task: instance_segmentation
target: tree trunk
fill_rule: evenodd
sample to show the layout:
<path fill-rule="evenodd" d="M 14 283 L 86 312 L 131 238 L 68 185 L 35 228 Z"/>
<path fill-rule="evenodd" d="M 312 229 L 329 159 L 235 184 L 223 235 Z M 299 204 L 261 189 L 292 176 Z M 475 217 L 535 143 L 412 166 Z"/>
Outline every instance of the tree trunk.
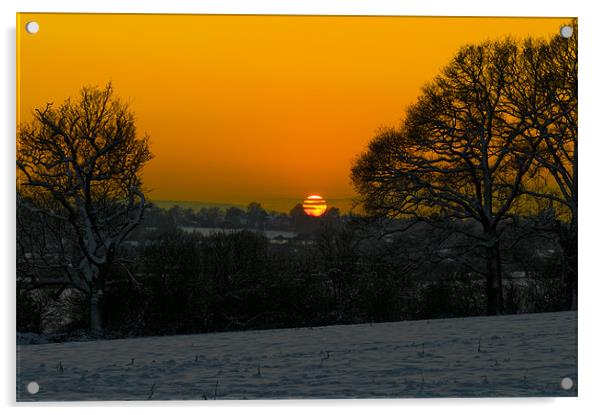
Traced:
<path fill-rule="evenodd" d="M 502 314 L 503 308 L 503 286 L 501 264 L 499 247 L 499 243 L 496 239 L 491 241 L 486 248 L 487 275 L 486 280 L 487 313 L 489 315 L 498 315 Z"/>
<path fill-rule="evenodd" d="M 104 304 L 104 289 L 106 272 L 106 268 L 100 268 L 96 279 L 92 282 L 92 286 L 90 294 L 90 331 L 92 335 L 99 336 L 103 334 L 104 328 L 104 321 L 103 317 L 104 312 L 103 308 Z"/>
<path fill-rule="evenodd" d="M 95 286 L 90 295 L 90 331 L 92 335 L 100 335 L 103 333 L 102 320 L 102 307 L 101 303 L 102 295 L 102 290 L 98 290 Z"/>

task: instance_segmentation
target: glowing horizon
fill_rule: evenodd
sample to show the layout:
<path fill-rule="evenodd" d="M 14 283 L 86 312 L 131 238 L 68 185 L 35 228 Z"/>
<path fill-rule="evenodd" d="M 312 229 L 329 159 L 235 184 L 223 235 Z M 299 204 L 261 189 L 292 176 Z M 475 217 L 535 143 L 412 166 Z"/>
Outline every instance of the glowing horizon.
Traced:
<path fill-rule="evenodd" d="M 381 127 L 397 125 L 426 82 L 432 79 L 464 44 L 505 37 L 551 37 L 568 18 L 491 18 L 304 16 L 45 14 L 25 13 L 18 16 L 17 39 L 18 121 L 30 121 L 32 110 L 51 102 L 58 104 L 85 85 L 104 85 L 111 80 L 117 95 L 129 103 L 136 114 L 138 131 L 149 133 L 155 158 L 144 171 L 150 200 L 199 201 L 241 204 L 278 199 L 302 199 L 313 192 L 331 200 L 348 199 L 354 195 L 348 178 L 352 162 Z M 25 34 L 24 23 L 34 20 L 41 24 L 37 35 Z"/>

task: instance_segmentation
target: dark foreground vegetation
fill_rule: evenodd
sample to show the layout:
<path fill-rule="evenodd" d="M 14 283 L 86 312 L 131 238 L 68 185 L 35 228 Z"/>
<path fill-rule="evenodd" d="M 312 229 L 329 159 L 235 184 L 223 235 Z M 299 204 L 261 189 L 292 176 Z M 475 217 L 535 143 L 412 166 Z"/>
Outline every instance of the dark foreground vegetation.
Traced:
<path fill-rule="evenodd" d="M 347 215 L 339 216 L 334 209 L 322 218 L 305 218 L 303 233 L 290 214 L 267 214 L 256 204 L 240 215 L 244 222 L 258 208 L 263 221 L 237 229 L 217 227 L 209 234 L 183 231 L 201 223 L 209 212 L 184 211 L 178 208 L 167 210 L 152 207 L 136 233 L 123 244 L 107 275 L 102 313 L 107 335 L 113 337 L 342 324 L 487 315 L 484 285 L 487 268 L 481 252 L 469 239 L 425 224 L 401 232 L 407 223 L 403 221 L 373 221 Z M 501 244 L 505 260 L 504 313 L 514 313 L 568 310 L 562 274 L 562 255 L 551 223 L 542 217 L 525 219 L 508 229 Z M 19 266 L 18 303 L 18 331 L 30 332 L 83 333 L 89 325 L 88 300 L 80 291 L 68 288 L 68 281 L 64 280 L 64 286 L 57 286 L 57 273 L 35 273 L 24 259 Z M 287 226 L 286 237 L 266 236 L 263 231 L 274 219 Z M 211 211 L 217 224 L 225 225 L 226 211 Z"/>

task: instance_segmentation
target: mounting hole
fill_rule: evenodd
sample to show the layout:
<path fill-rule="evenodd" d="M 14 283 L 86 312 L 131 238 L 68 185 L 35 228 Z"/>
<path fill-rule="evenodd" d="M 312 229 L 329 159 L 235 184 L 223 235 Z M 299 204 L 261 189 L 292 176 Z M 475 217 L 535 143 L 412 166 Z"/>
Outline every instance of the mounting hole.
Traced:
<path fill-rule="evenodd" d="M 569 390 L 573 388 L 574 384 L 572 379 L 570 377 L 566 377 L 562 379 L 560 384 L 561 388 L 565 390 Z"/>
<path fill-rule="evenodd" d="M 573 33 L 573 28 L 570 26 L 562 26 L 560 30 L 560 34 L 563 38 L 567 39 L 571 37 Z"/>
<path fill-rule="evenodd" d="M 38 23 L 35 21 L 31 21 L 27 23 L 26 24 L 25 28 L 27 32 L 31 34 L 35 34 L 39 31 L 40 27 Z"/>
<path fill-rule="evenodd" d="M 36 394 L 39 392 L 40 388 L 39 384 L 36 382 L 29 382 L 27 385 L 27 392 L 30 394 Z"/>

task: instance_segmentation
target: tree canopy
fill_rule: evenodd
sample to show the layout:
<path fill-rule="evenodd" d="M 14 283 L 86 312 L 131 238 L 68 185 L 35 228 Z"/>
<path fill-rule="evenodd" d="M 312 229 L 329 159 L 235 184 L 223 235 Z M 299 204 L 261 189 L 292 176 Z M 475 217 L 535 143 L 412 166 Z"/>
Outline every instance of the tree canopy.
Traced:
<path fill-rule="evenodd" d="M 106 271 L 114 259 L 117 247 L 141 221 L 145 206 L 142 169 L 152 157 L 148 135 L 137 136 L 134 114 L 126 103 L 114 96 L 113 87 L 109 84 L 104 88 L 84 87 L 76 99 L 68 99 L 57 107 L 50 103 L 43 109 L 35 109 L 32 122 L 20 126 L 17 138 L 17 179 L 19 211 L 27 210 L 37 215 L 31 217 L 47 223 L 63 223 L 62 229 L 69 233 L 55 237 L 52 246 L 59 246 L 64 254 L 64 244 L 71 242 L 71 255 L 57 255 L 52 268 L 61 268 L 69 277 L 74 287 L 87 293 L 92 300 L 91 323 L 93 330 L 101 330 L 99 310 Z M 47 246 L 47 241 L 39 241 Z"/>

